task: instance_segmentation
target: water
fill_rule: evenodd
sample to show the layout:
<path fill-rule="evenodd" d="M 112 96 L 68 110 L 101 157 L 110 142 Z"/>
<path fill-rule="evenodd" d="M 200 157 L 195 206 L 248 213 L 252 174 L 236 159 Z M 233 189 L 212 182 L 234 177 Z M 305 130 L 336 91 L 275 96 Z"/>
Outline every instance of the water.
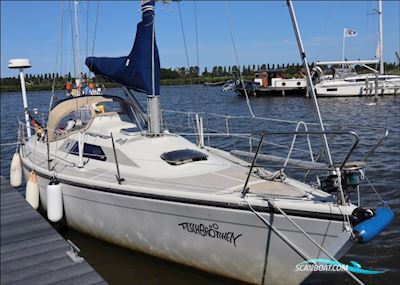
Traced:
<path fill-rule="evenodd" d="M 395 96 L 379 98 L 375 105 L 374 98 L 319 98 L 320 108 L 326 124 L 345 124 L 359 133 L 361 138 L 360 151 L 355 153 L 354 159 L 361 158 L 360 154 L 372 146 L 383 133 L 378 128 L 373 131 L 365 129 L 365 127 L 390 128 L 390 135 L 387 141 L 368 162 L 366 170 L 367 175 L 381 195 L 394 209 L 396 216 L 394 223 L 380 236 L 366 245 L 356 245 L 340 260 L 347 264 L 352 260 L 358 261 L 364 269 L 385 270 L 383 275 L 358 276 L 368 284 L 393 284 L 400 279 L 400 257 L 399 214 L 400 208 L 398 187 L 400 183 L 400 98 Z M 62 233 L 64 237 L 72 240 L 81 248 L 82 254 L 91 265 L 111 284 L 188 284 L 240 284 L 233 281 L 168 262 L 149 256 L 124 249 L 69 230 Z M 189 86 L 169 86 L 162 88 L 162 106 L 166 109 L 185 111 L 204 111 L 222 114 L 240 115 L 249 116 L 244 97 L 240 97 L 233 93 L 221 93 L 217 87 Z M 259 116 L 314 122 L 312 103 L 310 99 L 299 97 L 250 98 L 254 113 Z M 15 141 L 17 130 L 17 115 L 22 115 L 22 100 L 19 93 L 5 93 L 0 95 L 1 105 L 1 143 Z M 314 273 L 303 284 L 354 284 L 354 282 L 343 273 Z M 50 92 L 29 92 L 28 99 L 30 108 L 38 107 L 39 112 L 47 113 Z M 1 175 L 8 176 L 10 161 L 16 146 L 1 146 Z M 258 121 L 252 128 L 259 130 L 288 130 L 287 126 L 279 123 L 260 124 Z M 371 190 L 362 192 L 362 205 L 376 205 L 380 202 Z M 347 139 L 336 142 L 333 153 L 343 156 L 351 141 Z M 236 131 L 248 129 L 250 121 L 246 119 L 231 127 Z M 145 97 L 140 95 L 140 101 L 145 102 Z M 59 99 L 64 97 L 62 93 L 57 93 Z M 119 93 L 114 88 L 110 93 Z M 226 124 L 222 123 L 219 127 L 224 128 Z"/>

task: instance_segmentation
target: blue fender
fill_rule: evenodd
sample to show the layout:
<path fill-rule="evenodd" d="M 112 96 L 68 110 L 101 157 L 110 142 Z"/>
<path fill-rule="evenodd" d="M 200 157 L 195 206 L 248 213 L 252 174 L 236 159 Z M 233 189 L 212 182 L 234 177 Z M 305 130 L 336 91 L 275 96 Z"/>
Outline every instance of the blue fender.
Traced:
<path fill-rule="evenodd" d="M 357 243 L 366 243 L 368 242 L 380 234 L 386 227 L 390 225 L 393 220 L 394 216 L 393 211 L 389 208 L 386 207 L 382 208 L 378 208 L 374 210 L 374 216 L 368 219 L 363 221 L 355 226 L 353 230 L 356 236 Z"/>

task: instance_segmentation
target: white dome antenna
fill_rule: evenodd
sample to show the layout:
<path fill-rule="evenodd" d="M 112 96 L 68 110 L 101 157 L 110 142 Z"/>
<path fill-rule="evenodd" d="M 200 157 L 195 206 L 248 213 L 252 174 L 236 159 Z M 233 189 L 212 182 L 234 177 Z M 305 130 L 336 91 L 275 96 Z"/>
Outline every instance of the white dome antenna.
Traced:
<path fill-rule="evenodd" d="M 10 69 L 14 69 L 19 68 L 17 69 L 24 68 L 30 68 L 32 66 L 30 60 L 28 59 L 10 59 L 8 65 L 8 66 Z"/>

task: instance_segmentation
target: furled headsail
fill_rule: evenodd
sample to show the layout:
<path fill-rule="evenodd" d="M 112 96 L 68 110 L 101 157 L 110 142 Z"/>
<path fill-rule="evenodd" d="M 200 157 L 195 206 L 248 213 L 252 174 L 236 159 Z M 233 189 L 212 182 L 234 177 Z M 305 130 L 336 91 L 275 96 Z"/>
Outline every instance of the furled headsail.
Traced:
<path fill-rule="evenodd" d="M 157 46 L 155 39 L 155 35 L 153 38 L 154 10 L 155 1 L 142 1 L 142 20 L 137 26 L 137 31 L 134 45 L 129 55 L 115 58 L 105 57 L 87 57 L 85 63 L 89 69 L 97 75 L 101 75 L 117 83 L 140 92 L 146 93 L 150 95 L 159 95 L 160 69 L 160 64 Z"/>

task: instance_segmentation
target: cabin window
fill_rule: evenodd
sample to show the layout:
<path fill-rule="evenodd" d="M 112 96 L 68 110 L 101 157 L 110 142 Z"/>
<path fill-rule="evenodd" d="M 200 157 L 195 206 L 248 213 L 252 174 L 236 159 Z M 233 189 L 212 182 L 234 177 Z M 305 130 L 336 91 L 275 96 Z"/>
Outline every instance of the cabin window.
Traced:
<path fill-rule="evenodd" d="M 83 157 L 97 160 L 106 161 L 106 159 L 107 159 L 105 154 L 100 146 L 86 143 L 84 145 L 83 153 Z M 77 141 L 71 149 L 70 148 L 69 154 L 75 155 L 79 155 L 79 150 L 78 143 Z"/>
<path fill-rule="evenodd" d="M 85 127 L 87 124 L 91 119 L 91 114 L 90 110 L 88 106 L 83 106 L 78 109 L 79 110 L 74 110 L 65 115 L 64 116 L 59 122 L 57 125 L 56 130 L 57 133 L 64 133 L 67 131 L 71 131 L 79 129 Z"/>
<path fill-rule="evenodd" d="M 337 91 L 337 88 L 327 88 L 327 91 Z"/>
<path fill-rule="evenodd" d="M 112 101 L 108 102 L 102 102 L 98 104 L 101 105 L 103 110 L 103 112 L 116 112 L 120 113 L 122 112 L 121 103 L 118 101 Z"/>
<path fill-rule="evenodd" d="M 114 101 L 106 102 L 101 102 L 96 105 L 98 109 L 100 112 L 96 111 L 96 112 L 101 113 L 117 113 L 122 121 L 127 122 L 136 122 L 136 120 L 132 110 L 128 104 L 122 101 L 118 100 L 112 100 Z"/>
<path fill-rule="evenodd" d="M 208 156 L 208 155 L 203 153 L 196 150 L 186 149 L 181 149 L 183 150 L 179 150 L 163 153 L 161 156 L 162 159 L 171 165 L 180 165 L 192 162 L 197 161 L 207 160 Z"/>

